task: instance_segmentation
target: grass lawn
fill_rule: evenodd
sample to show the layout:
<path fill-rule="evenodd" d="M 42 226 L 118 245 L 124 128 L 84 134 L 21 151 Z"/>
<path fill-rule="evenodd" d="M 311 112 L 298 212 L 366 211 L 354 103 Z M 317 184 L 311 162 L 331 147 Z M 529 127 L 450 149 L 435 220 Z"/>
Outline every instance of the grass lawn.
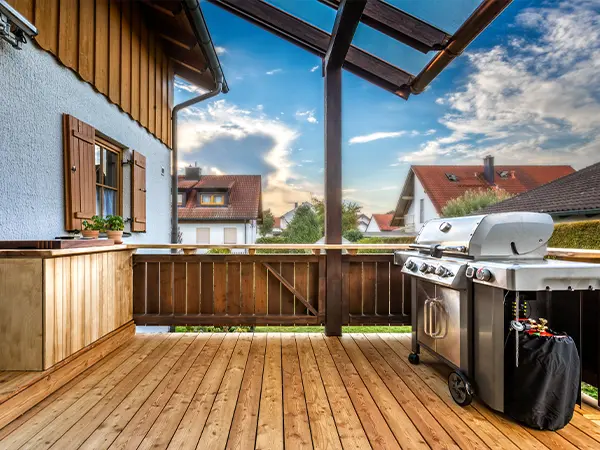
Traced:
<path fill-rule="evenodd" d="M 582 392 L 592 397 L 597 400 L 598 398 L 598 389 L 586 383 L 582 383 Z"/>
<path fill-rule="evenodd" d="M 411 326 L 345 326 L 342 333 L 407 333 L 411 331 Z M 258 333 L 273 332 L 308 333 L 324 332 L 324 327 L 320 326 L 262 326 L 254 328 L 254 332 Z M 210 327 L 178 326 L 175 332 L 224 332 L 228 331 L 233 332 L 246 332 L 250 331 L 250 327 Z"/>

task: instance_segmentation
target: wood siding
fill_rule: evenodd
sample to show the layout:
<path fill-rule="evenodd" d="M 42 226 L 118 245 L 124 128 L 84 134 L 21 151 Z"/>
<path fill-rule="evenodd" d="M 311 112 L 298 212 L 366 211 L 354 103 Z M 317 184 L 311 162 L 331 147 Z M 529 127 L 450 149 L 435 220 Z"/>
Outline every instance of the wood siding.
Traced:
<path fill-rule="evenodd" d="M 132 253 L 128 251 L 119 251 L 45 259 L 43 265 L 45 282 L 44 291 L 44 369 L 48 368 L 94 342 L 128 322 L 132 319 L 131 301 L 132 291 Z"/>
<path fill-rule="evenodd" d="M 141 16 L 141 8 L 135 3 L 106 0 L 7 0 L 38 28 L 39 35 L 35 38 L 40 47 L 51 53 L 64 65 L 73 70 L 82 78 L 169 147 L 171 134 L 170 111 L 171 96 L 167 94 L 173 89 L 173 78 L 169 60 L 156 33 L 150 29 Z"/>

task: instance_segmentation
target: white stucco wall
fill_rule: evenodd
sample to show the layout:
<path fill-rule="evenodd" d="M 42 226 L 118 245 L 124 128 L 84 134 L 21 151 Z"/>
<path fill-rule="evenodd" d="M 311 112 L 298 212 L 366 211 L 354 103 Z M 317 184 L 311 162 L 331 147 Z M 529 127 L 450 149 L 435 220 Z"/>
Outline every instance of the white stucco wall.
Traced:
<path fill-rule="evenodd" d="M 372 218 L 369 223 L 365 231 L 366 232 L 370 233 L 375 232 L 379 232 L 381 231 L 375 219 L 373 218 Z"/>
<path fill-rule="evenodd" d="M 124 242 L 139 242 L 168 243 L 170 236 L 170 150 L 88 84 L 80 80 L 74 72 L 62 66 L 48 53 L 28 42 L 19 52 L 0 39 L 0 239 L 47 239 L 64 234 L 64 203 L 62 114 L 67 113 L 91 125 L 104 134 L 130 149 L 138 151 L 147 157 L 147 233 L 135 233 Z M 123 217 L 130 218 L 130 166 L 123 166 L 124 202 Z M 129 160 L 129 152 L 125 152 L 123 160 Z"/>
<path fill-rule="evenodd" d="M 192 223 L 188 222 L 179 222 L 179 227 L 182 237 L 182 244 L 196 244 L 196 228 L 210 228 L 210 244 L 215 245 L 224 244 L 224 228 L 236 228 L 237 232 L 237 244 L 255 244 L 257 236 L 257 228 L 256 221 L 249 221 L 246 225 L 242 222 L 196 222 Z M 247 235 L 244 237 L 244 232 Z"/>
<path fill-rule="evenodd" d="M 414 230 L 419 231 L 423 224 L 429 220 L 439 217 L 435 207 L 426 193 L 421 183 L 418 178 L 414 175 L 414 198 L 410 206 L 406 215 L 405 216 L 406 220 L 405 224 L 410 222 L 408 220 L 411 216 L 414 220 Z M 420 200 L 424 198 L 424 221 L 420 222 Z"/>

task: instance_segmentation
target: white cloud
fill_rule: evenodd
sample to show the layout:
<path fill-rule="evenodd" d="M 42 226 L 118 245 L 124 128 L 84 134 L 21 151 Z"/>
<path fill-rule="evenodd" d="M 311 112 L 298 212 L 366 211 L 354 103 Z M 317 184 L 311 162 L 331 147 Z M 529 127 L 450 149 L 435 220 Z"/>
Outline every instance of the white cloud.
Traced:
<path fill-rule="evenodd" d="M 227 49 L 225 47 L 221 46 L 216 46 L 215 49 L 215 53 L 216 51 L 217 55 L 221 55 L 227 53 Z"/>
<path fill-rule="evenodd" d="M 265 71 L 266 75 L 273 75 L 279 73 L 281 73 L 283 70 L 281 68 L 277 68 L 266 72 Z"/>
<path fill-rule="evenodd" d="M 200 88 L 200 87 L 193 85 L 189 83 L 188 82 L 176 77 L 174 83 L 174 87 L 177 89 L 183 90 L 187 92 L 194 93 L 199 95 L 208 92 L 208 90 Z"/>
<path fill-rule="evenodd" d="M 286 212 L 290 202 L 309 200 L 311 193 L 322 189 L 298 177 L 293 171 L 294 164 L 290 159 L 292 143 L 300 136 L 295 129 L 281 121 L 277 121 L 259 110 L 245 110 L 222 99 L 209 103 L 202 108 L 193 107 L 183 111 L 178 135 L 181 162 L 178 167 L 183 167 L 190 162 L 203 162 L 202 150 L 209 144 L 221 139 L 228 139 L 236 141 L 243 141 L 248 138 L 267 137 L 270 147 L 252 151 L 260 151 L 260 155 L 267 169 L 267 174 L 263 173 L 263 201 L 266 206 L 271 208 L 276 212 Z M 222 167 L 202 167 L 205 173 L 223 174 L 227 172 L 227 167 Z"/>
<path fill-rule="evenodd" d="M 297 110 L 295 114 L 296 119 L 301 120 L 305 120 L 310 123 L 312 124 L 316 124 L 319 122 L 318 121 L 315 116 L 315 110 L 309 110 L 305 111 Z"/>
<path fill-rule="evenodd" d="M 319 69 L 320 66 L 318 65 L 314 66 L 310 69 L 310 72 L 314 72 Z"/>
<path fill-rule="evenodd" d="M 420 149 L 400 157 L 401 162 L 428 162 L 449 161 L 460 163 L 477 161 L 485 154 L 493 154 L 502 162 L 537 163 L 562 163 L 581 167 L 598 160 L 600 144 L 600 3 L 580 2 L 562 2 L 554 7 L 528 8 L 519 14 L 512 29 L 529 37 L 507 37 L 508 45 L 468 53 L 466 57 L 471 70 L 460 89 L 437 100 L 438 104 L 448 106 L 449 112 L 439 121 L 450 132 L 446 136 L 425 142 Z"/>
<path fill-rule="evenodd" d="M 402 136 L 406 134 L 406 131 L 398 131 L 396 132 L 375 132 L 370 134 L 357 136 L 353 137 L 349 140 L 349 144 L 359 144 L 366 143 L 377 140 L 384 139 L 394 138 Z"/>
<path fill-rule="evenodd" d="M 301 162 L 307 164 L 313 163 L 315 161 L 308 159 L 304 159 L 306 160 L 302 160 Z"/>

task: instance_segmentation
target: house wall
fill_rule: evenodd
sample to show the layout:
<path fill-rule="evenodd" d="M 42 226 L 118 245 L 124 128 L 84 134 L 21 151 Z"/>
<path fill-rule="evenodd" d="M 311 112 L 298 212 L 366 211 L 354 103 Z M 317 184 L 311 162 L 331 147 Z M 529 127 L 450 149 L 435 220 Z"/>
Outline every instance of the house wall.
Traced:
<path fill-rule="evenodd" d="M 256 222 L 254 219 L 245 225 L 244 222 L 192 222 L 194 223 L 179 221 L 179 227 L 182 237 L 182 244 L 196 244 L 196 229 L 202 227 L 206 227 L 210 228 L 210 245 L 220 245 L 224 244 L 224 229 L 234 227 L 237 229 L 237 244 L 255 244 L 258 232 Z"/>
<path fill-rule="evenodd" d="M 405 217 L 405 224 L 409 224 L 412 220 L 414 224 L 414 230 L 419 231 L 423 224 L 429 220 L 440 217 L 439 216 L 434 206 L 419 180 L 415 175 L 414 180 L 413 200 Z M 424 198 L 424 222 L 420 222 L 420 200 Z"/>
<path fill-rule="evenodd" d="M 0 90 L 2 97 L 0 104 L 0 222 L 0 239 L 48 239 L 65 234 L 64 223 L 65 208 L 64 192 L 62 120 L 63 113 L 70 114 L 87 123 L 124 146 L 141 152 L 147 159 L 147 233 L 135 233 L 124 242 L 169 242 L 170 230 L 170 150 L 104 96 L 96 92 L 91 85 L 80 80 L 76 74 L 58 63 L 53 56 L 29 42 L 18 51 L 0 39 Z M 123 173 L 123 217 L 130 218 L 130 202 L 131 166 L 123 166 Z M 128 161 L 130 152 L 126 152 L 123 159 Z"/>
<path fill-rule="evenodd" d="M 139 2 L 109 0 L 7 0 L 10 4 L 37 27 L 39 34 L 35 39 L 40 47 L 55 56 L 61 63 L 75 71 L 85 81 L 89 83 L 113 103 L 166 144 L 170 146 L 171 134 L 170 112 L 173 101 L 173 74 L 167 57 L 161 46 L 161 39 L 144 23 Z"/>
<path fill-rule="evenodd" d="M 376 221 L 377 220 L 371 219 L 365 231 L 365 232 L 372 233 L 377 233 L 381 231 Z"/>

